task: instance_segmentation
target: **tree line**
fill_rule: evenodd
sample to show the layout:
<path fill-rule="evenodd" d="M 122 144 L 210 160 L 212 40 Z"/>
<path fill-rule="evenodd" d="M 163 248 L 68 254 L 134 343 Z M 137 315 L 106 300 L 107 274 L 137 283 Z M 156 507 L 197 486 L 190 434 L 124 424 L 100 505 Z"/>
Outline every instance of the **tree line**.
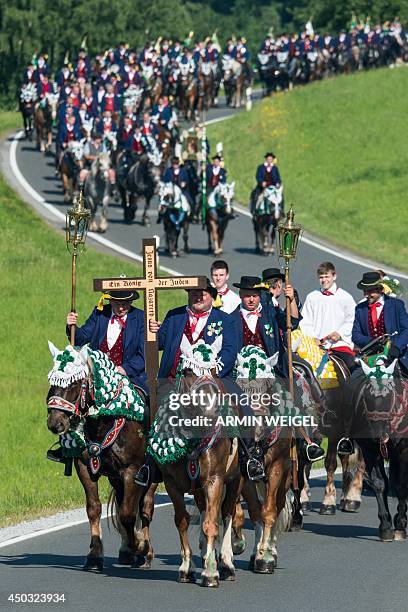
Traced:
<path fill-rule="evenodd" d="M 408 0 L 342 0 L 338 2 L 329 0 L 188 0 L 83 0 L 0 0 L 0 77 L 2 84 L 0 101 L 4 106 L 15 103 L 17 91 L 23 70 L 35 53 L 46 52 L 52 69 L 60 66 L 67 55 L 72 61 L 84 39 L 90 56 L 115 45 L 122 40 L 137 48 L 142 47 L 146 40 L 156 40 L 159 35 L 184 40 L 190 31 L 194 31 L 194 39 L 202 39 L 216 31 L 221 44 L 231 35 L 246 37 L 253 57 L 263 37 L 271 30 L 276 34 L 303 30 L 305 22 L 311 17 L 316 30 L 334 34 L 350 26 L 353 14 L 364 21 L 369 15 L 372 23 L 393 19 L 397 14 L 403 23 L 408 23 Z"/>

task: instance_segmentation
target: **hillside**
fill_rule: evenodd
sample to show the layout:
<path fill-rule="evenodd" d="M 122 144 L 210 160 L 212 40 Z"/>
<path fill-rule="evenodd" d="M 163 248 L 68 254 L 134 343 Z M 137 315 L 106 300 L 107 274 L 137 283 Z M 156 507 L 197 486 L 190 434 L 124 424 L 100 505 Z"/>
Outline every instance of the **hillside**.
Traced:
<path fill-rule="evenodd" d="M 0 389 L 2 425 L 0 432 L 0 460 L 3 476 L 0 483 L 0 526 L 13 523 L 32 516 L 49 514 L 59 510 L 83 506 L 85 497 L 77 477 L 68 478 L 63 477 L 63 466 L 47 461 L 45 455 L 47 449 L 57 438 L 48 431 L 46 425 L 47 414 L 45 400 L 48 389 L 47 374 L 53 365 L 46 341 L 51 339 L 60 349 L 68 343 L 65 334 L 65 318 L 70 306 L 70 257 L 66 249 L 64 237 L 54 232 L 21 201 L 0 176 L 0 222 L 1 230 L 0 253 L 2 288 L 2 307 L 4 322 L 0 329 L 0 342 L 2 347 Z M 141 273 L 141 268 L 118 258 L 102 254 L 88 247 L 78 260 L 78 309 L 81 323 L 96 303 L 99 296 L 92 289 L 92 278 L 122 274 L 136 275 Z M 160 301 L 160 316 L 186 299 L 184 292 L 163 292 Z M 0 132 L 15 126 L 16 116 L 10 113 L 2 113 L 0 120 Z M 134 305 L 144 308 L 141 300 Z M 105 483 L 101 490 L 108 491 Z"/>
<path fill-rule="evenodd" d="M 299 221 L 307 230 L 333 243 L 404 270 L 408 270 L 407 210 L 408 176 L 406 169 L 408 158 L 408 142 L 406 136 L 406 93 L 408 89 L 408 69 L 403 67 L 395 70 L 386 69 L 330 79 L 285 93 L 279 93 L 255 106 L 251 113 L 243 113 L 230 120 L 209 127 L 208 132 L 212 142 L 223 141 L 228 178 L 236 180 L 238 200 L 246 204 L 255 182 L 254 177 L 257 164 L 262 163 L 265 152 L 271 150 L 276 154 L 285 190 L 286 204 L 293 203 Z"/>

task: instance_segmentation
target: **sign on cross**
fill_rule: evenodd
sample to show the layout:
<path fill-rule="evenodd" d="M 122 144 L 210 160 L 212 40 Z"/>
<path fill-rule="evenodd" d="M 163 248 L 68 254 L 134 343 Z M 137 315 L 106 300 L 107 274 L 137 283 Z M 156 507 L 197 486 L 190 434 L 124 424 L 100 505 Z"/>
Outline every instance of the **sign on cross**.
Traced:
<path fill-rule="evenodd" d="M 143 277 L 137 277 L 94 279 L 94 290 L 108 293 L 113 290 L 144 290 L 145 336 L 145 358 L 146 370 L 150 394 L 150 419 L 153 421 L 157 406 L 157 378 L 159 357 L 157 334 L 149 330 L 149 320 L 158 320 L 158 298 L 157 291 L 164 289 L 188 289 L 199 288 L 204 289 L 207 284 L 206 276 L 173 276 L 163 277 L 157 276 L 157 263 L 156 240 L 152 238 L 142 240 L 143 250 Z"/>

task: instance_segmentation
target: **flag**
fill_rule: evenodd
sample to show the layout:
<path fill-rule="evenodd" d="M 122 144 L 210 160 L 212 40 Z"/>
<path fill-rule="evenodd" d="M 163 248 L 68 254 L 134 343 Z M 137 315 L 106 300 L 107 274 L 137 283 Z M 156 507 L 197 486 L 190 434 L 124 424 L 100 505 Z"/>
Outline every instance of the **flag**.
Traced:
<path fill-rule="evenodd" d="M 305 25 L 305 31 L 308 36 L 314 36 L 314 32 L 311 17 Z"/>

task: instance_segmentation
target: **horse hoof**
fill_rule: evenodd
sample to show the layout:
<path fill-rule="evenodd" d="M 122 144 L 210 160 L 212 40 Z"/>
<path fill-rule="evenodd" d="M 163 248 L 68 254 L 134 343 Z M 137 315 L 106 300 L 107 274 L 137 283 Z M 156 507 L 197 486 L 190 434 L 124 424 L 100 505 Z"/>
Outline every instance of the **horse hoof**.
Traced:
<path fill-rule="evenodd" d="M 321 515 L 325 515 L 329 516 L 330 515 L 335 515 L 336 511 L 336 506 L 334 505 L 326 505 L 322 504 L 320 508 L 319 513 Z"/>
<path fill-rule="evenodd" d="M 275 566 L 275 561 L 266 561 L 262 559 L 255 559 L 254 564 L 254 570 L 253 568 L 254 573 L 271 574 L 275 573 L 274 572 Z"/>
<path fill-rule="evenodd" d="M 303 512 L 311 512 L 312 510 L 312 506 L 310 502 L 308 501 L 304 502 L 302 502 L 301 507 Z"/>
<path fill-rule="evenodd" d="M 361 504 L 361 502 L 357 501 L 344 500 L 343 507 L 341 508 L 342 512 L 356 513 L 359 509 Z"/>
<path fill-rule="evenodd" d="M 210 576 L 212 577 L 207 576 L 203 576 L 201 579 L 201 583 L 200 583 L 202 587 L 206 587 L 215 588 L 219 587 L 219 578 L 215 576 Z"/>
<path fill-rule="evenodd" d="M 137 554 L 137 555 L 133 557 L 132 562 L 131 564 L 132 568 L 143 569 L 145 568 L 147 561 L 143 555 L 139 554 Z"/>
<path fill-rule="evenodd" d="M 397 530 L 397 528 L 394 532 L 394 540 L 397 541 L 405 541 L 406 539 L 406 530 Z"/>
<path fill-rule="evenodd" d="M 240 538 L 242 539 L 237 539 L 232 542 L 232 546 L 233 554 L 236 555 L 241 555 L 245 550 L 246 543 L 244 538 Z"/>
<path fill-rule="evenodd" d="M 185 246 L 184 249 L 184 251 L 186 254 L 191 253 L 191 250 L 189 246 Z"/>
<path fill-rule="evenodd" d="M 394 530 L 390 529 L 387 529 L 383 530 L 379 529 L 379 535 L 381 542 L 392 542 L 394 539 Z"/>
<path fill-rule="evenodd" d="M 290 528 L 290 532 L 299 532 L 302 530 L 303 526 L 303 519 L 300 519 L 294 518 L 292 522 L 292 524 Z"/>
<path fill-rule="evenodd" d="M 120 551 L 119 553 L 118 560 L 118 564 L 120 565 L 124 565 L 128 566 L 129 565 L 133 565 L 134 561 L 135 561 L 134 558 L 133 554 L 127 551 Z"/>
<path fill-rule="evenodd" d="M 85 571 L 91 571 L 95 570 L 100 572 L 103 571 L 104 566 L 104 562 L 103 558 L 91 557 L 87 557 L 86 561 L 83 567 L 84 572 Z"/>
<path fill-rule="evenodd" d="M 223 581 L 235 581 L 236 577 L 234 569 L 227 566 L 222 566 L 219 571 L 220 575 L 220 580 Z"/>
<path fill-rule="evenodd" d="M 195 577 L 194 572 L 180 572 L 179 575 L 179 580 L 177 580 L 181 583 L 194 583 L 195 581 Z"/>

